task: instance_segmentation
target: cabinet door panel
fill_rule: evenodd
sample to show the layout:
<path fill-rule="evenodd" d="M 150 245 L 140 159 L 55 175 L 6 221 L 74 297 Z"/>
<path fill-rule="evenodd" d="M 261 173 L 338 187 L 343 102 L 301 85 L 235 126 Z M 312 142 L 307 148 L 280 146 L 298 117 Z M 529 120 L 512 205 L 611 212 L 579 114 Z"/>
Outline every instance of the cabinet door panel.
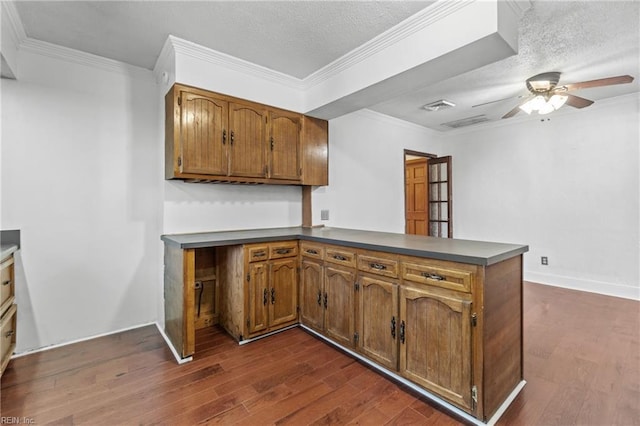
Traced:
<path fill-rule="evenodd" d="M 457 295 L 424 286 L 424 288 L 402 287 L 400 297 L 400 308 L 401 328 L 404 328 L 404 343 L 401 335 L 400 362 L 400 371 L 402 375 L 459 406 L 471 411 L 471 327 L 470 323 L 471 309 L 471 302 L 466 294 L 461 293 Z"/>
<path fill-rule="evenodd" d="M 249 315 L 248 330 L 248 334 L 251 335 L 267 329 L 268 325 L 268 314 L 270 297 L 268 287 L 267 262 L 249 263 L 249 270 L 248 294 L 247 301 L 248 307 L 247 311 Z"/>
<path fill-rule="evenodd" d="M 227 175 L 227 148 L 224 136 L 227 120 L 227 102 L 211 97 L 206 97 L 183 91 L 181 95 L 181 173 L 190 173 Z"/>
<path fill-rule="evenodd" d="M 270 292 L 269 323 L 271 327 L 293 322 L 297 321 L 297 273 L 296 266 L 297 262 L 296 258 L 289 258 L 285 259 L 272 261 L 270 267 Z"/>
<path fill-rule="evenodd" d="M 277 179 L 287 179 L 296 180 L 300 178 L 299 174 L 300 166 L 299 160 L 300 158 L 300 116 L 295 114 L 283 114 L 273 111 L 270 115 L 270 130 L 269 151 L 270 177 Z"/>
<path fill-rule="evenodd" d="M 301 311 L 301 322 L 305 325 L 309 326 L 319 331 L 323 329 L 324 316 L 323 295 L 324 297 L 323 272 L 323 267 L 319 263 L 303 258 L 302 263 L 300 282 L 300 287 L 301 293 L 300 297 Z"/>
<path fill-rule="evenodd" d="M 265 153 L 266 129 L 266 111 L 257 107 L 240 104 L 231 103 L 229 106 L 229 155 L 230 159 L 229 164 L 229 175 L 234 176 L 257 177 L 265 177 L 266 162 Z"/>
<path fill-rule="evenodd" d="M 336 342 L 348 347 L 353 347 L 355 329 L 354 324 L 354 293 L 355 273 L 351 270 L 341 269 L 331 266 L 325 266 L 325 293 L 323 297 L 326 299 L 324 324 L 325 333 Z"/>
<path fill-rule="evenodd" d="M 359 335 L 358 344 L 358 350 L 370 358 L 391 369 L 398 370 L 398 326 L 399 322 L 398 309 L 398 287 L 396 283 L 360 276 L 359 281 L 360 285 L 358 318 L 358 331 Z"/>

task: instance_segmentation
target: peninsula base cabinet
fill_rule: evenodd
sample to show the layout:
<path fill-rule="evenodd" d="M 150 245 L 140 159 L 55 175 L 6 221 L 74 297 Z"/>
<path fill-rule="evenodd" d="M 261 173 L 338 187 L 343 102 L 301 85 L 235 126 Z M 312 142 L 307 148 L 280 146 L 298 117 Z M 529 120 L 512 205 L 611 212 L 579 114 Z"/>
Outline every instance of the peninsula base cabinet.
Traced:
<path fill-rule="evenodd" d="M 302 237 L 298 240 L 255 242 L 208 248 L 185 249 L 165 243 L 165 331 L 181 358 L 193 356 L 197 309 L 206 305 L 197 305 L 197 282 L 216 283 L 206 309 L 213 310 L 206 324 L 218 323 L 240 342 L 267 334 L 299 323 L 333 344 L 351 352 L 377 368 L 419 388 L 480 422 L 488 422 L 505 402 L 523 386 L 522 333 L 522 253 L 528 248 L 521 246 L 487 266 L 476 260 L 469 263 L 423 257 L 390 251 L 375 251 L 349 245 L 342 246 L 332 239 L 331 244 Z"/>

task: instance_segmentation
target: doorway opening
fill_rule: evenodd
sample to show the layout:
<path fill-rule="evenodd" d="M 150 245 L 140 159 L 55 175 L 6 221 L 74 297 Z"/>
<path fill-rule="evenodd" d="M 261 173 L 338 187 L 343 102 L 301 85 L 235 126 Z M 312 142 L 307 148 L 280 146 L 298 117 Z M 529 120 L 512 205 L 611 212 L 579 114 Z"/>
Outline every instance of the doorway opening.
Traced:
<path fill-rule="evenodd" d="M 412 234 L 449 238 L 453 238 L 451 170 L 451 156 L 439 157 L 432 154 L 408 150 L 404 150 L 405 192 L 405 234 Z"/>

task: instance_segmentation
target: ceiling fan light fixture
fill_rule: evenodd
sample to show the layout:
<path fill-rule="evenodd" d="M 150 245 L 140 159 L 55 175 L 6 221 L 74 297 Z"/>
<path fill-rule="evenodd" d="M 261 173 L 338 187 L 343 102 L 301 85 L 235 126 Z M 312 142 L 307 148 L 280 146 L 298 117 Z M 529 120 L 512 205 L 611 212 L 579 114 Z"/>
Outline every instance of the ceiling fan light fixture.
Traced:
<path fill-rule="evenodd" d="M 532 99 L 520 106 L 521 110 L 530 115 L 534 110 L 535 111 L 542 115 L 550 113 L 562 107 L 567 100 L 569 96 L 553 94 L 548 100 L 544 96 L 540 95 L 536 96 Z"/>
<path fill-rule="evenodd" d="M 547 80 L 540 80 L 538 81 L 531 81 L 529 82 L 534 91 L 540 92 L 541 91 L 548 91 L 551 85 L 551 82 Z"/>

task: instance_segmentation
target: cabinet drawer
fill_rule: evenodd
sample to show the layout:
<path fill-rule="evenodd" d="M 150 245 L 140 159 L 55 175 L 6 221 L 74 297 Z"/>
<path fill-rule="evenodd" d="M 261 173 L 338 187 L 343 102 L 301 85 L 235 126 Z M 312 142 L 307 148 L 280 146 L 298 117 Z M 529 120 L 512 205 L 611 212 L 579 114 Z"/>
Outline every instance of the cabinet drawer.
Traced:
<path fill-rule="evenodd" d="M 269 248 L 270 252 L 270 259 L 275 259 L 289 257 L 293 257 L 297 256 L 298 252 L 298 245 L 297 241 L 286 241 L 288 242 L 276 243 L 270 244 Z"/>
<path fill-rule="evenodd" d="M 470 292 L 473 276 L 473 272 L 437 264 L 402 262 L 402 279 L 416 282 L 463 292 Z"/>
<path fill-rule="evenodd" d="M 250 262 L 263 261 L 268 260 L 269 256 L 269 245 L 256 245 L 254 246 L 247 246 L 247 256 Z"/>
<path fill-rule="evenodd" d="M 0 374 L 3 372 L 7 365 L 15 347 L 16 339 L 16 317 L 17 307 L 16 305 L 12 305 L 7 312 L 0 319 Z"/>
<path fill-rule="evenodd" d="M 8 308 L 13 303 L 15 291 L 14 278 L 14 260 L 12 256 L 2 262 L 0 276 L 0 315 L 2 315 Z"/>
<path fill-rule="evenodd" d="M 324 259 L 324 248 L 322 245 L 303 242 L 301 245 L 301 254 L 304 256 L 319 259 Z"/>
<path fill-rule="evenodd" d="M 355 253 L 341 248 L 331 247 L 326 247 L 325 252 L 325 260 L 329 262 L 346 266 L 356 268 L 356 258 Z"/>
<path fill-rule="evenodd" d="M 368 272 L 379 275 L 396 278 L 398 277 L 398 260 L 385 258 L 375 255 L 358 255 L 358 269 L 362 271 Z"/>

